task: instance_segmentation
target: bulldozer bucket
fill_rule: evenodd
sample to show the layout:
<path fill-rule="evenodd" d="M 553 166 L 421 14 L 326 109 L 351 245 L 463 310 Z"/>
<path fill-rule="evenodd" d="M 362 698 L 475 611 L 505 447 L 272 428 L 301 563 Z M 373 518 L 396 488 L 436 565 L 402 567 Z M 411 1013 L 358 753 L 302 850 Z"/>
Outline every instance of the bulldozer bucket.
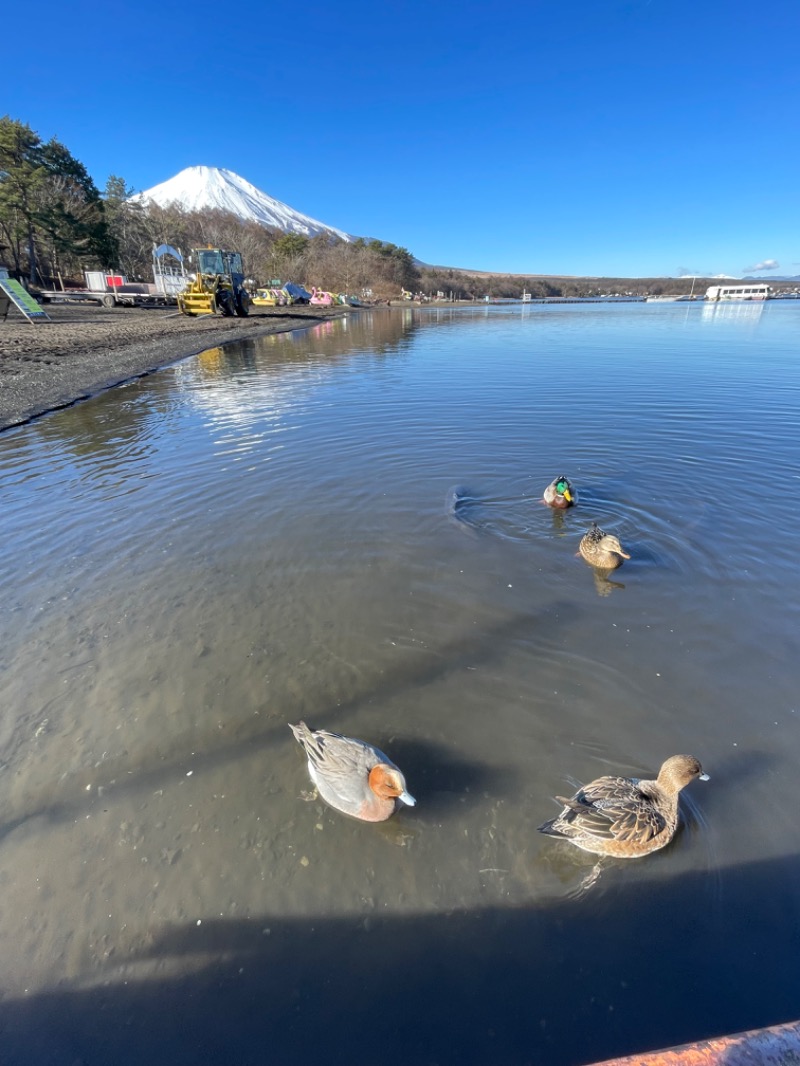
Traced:
<path fill-rule="evenodd" d="M 215 296 L 212 292 L 204 291 L 186 291 L 178 295 L 178 306 L 181 313 L 191 316 L 195 315 L 214 314 L 217 309 Z"/>

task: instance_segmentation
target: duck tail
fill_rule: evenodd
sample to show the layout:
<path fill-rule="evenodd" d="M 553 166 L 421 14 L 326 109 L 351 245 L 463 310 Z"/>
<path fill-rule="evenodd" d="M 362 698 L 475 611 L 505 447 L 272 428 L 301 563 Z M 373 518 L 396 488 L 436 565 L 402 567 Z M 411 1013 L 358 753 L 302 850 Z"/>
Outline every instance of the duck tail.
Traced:
<path fill-rule="evenodd" d="M 561 837 L 566 835 L 556 826 L 557 819 L 553 819 L 548 821 L 537 827 L 538 831 L 544 834 Z"/>
<path fill-rule="evenodd" d="M 292 731 L 297 741 L 304 745 L 312 736 L 311 731 L 304 721 L 301 720 L 297 725 L 288 722 L 289 727 Z"/>

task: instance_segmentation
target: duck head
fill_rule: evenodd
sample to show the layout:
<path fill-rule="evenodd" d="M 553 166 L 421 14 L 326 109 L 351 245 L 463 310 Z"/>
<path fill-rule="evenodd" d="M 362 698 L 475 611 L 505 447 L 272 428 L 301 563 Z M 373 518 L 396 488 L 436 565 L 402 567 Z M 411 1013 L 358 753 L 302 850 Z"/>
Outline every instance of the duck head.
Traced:
<path fill-rule="evenodd" d="M 709 775 L 705 773 L 698 759 L 693 756 L 685 755 L 677 755 L 669 758 L 662 765 L 657 778 L 658 783 L 668 792 L 677 793 L 696 778 L 702 780 L 709 780 Z"/>
<path fill-rule="evenodd" d="M 603 551 L 613 552 L 625 559 L 631 559 L 630 554 L 624 551 L 617 536 L 610 534 L 604 534 L 598 543 L 598 547 Z"/>
<path fill-rule="evenodd" d="M 384 763 L 379 763 L 372 768 L 369 774 L 368 781 L 370 789 L 381 799 L 396 799 L 409 806 L 415 806 L 416 802 L 415 798 L 408 793 L 403 775 L 397 768 Z"/>

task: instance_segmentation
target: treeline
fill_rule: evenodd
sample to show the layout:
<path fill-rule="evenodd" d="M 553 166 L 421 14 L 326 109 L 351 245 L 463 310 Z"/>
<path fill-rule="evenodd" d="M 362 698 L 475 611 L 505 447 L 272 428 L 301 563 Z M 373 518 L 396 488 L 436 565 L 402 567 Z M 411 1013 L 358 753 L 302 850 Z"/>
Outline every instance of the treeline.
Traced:
<path fill-rule="evenodd" d="M 535 297 L 572 295 L 569 285 L 558 279 L 512 275 L 505 276 L 464 272 L 449 268 L 422 266 L 420 270 L 420 289 L 427 294 L 442 293 L 445 298 L 451 297 L 456 300 L 482 300 L 487 296 L 491 299 L 520 299 L 523 289 Z"/>
<path fill-rule="evenodd" d="M 132 281 L 151 281 L 153 247 L 166 243 L 184 251 L 209 246 L 240 251 L 251 283 L 262 286 L 275 279 L 356 295 L 369 290 L 376 299 L 399 299 L 402 290 L 421 297 L 466 300 L 520 298 L 524 289 L 534 297 L 690 293 L 693 279 L 643 279 L 552 277 L 487 274 L 421 265 L 407 249 L 388 242 L 360 238 L 351 242 L 322 235 L 311 238 L 247 222 L 225 211 L 188 212 L 175 205 L 163 207 L 130 200 L 135 192 L 121 176 L 111 175 L 102 195 L 83 165 L 56 138 L 44 143 L 30 127 L 7 116 L 0 118 L 0 260 L 33 288 L 55 288 L 68 281 L 81 282 L 86 269 L 120 270 Z M 708 280 L 696 279 L 693 291 L 703 293 Z"/>
<path fill-rule="evenodd" d="M 461 272 L 448 268 L 420 267 L 420 286 L 423 292 L 435 294 L 440 291 L 448 298 L 452 292 L 454 299 L 466 300 L 497 299 L 519 299 L 525 290 L 535 299 L 554 297 L 570 298 L 607 296 L 686 295 L 693 293 L 703 295 L 707 286 L 714 283 L 711 279 L 691 278 L 601 278 L 562 276 L 532 276 L 485 274 L 474 272 Z"/>
<path fill-rule="evenodd" d="M 266 227 L 223 211 L 188 212 L 173 204 L 164 208 L 130 200 L 135 192 L 121 176 L 111 175 L 102 196 L 84 166 L 57 139 L 45 142 L 28 126 L 7 116 L 0 118 L 0 262 L 5 261 L 13 273 L 33 287 L 50 288 L 68 281 L 80 281 L 86 269 L 120 270 L 132 281 L 152 281 L 153 247 L 166 243 L 188 253 L 192 248 L 221 247 L 241 252 L 248 275 L 257 286 L 276 278 L 338 292 L 359 292 L 370 288 L 377 296 L 398 297 L 401 289 L 416 291 L 419 287 L 419 274 L 410 251 L 386 241 L 362 239 L 349 242 L 324 235 L 309 237 Z"/>
<path fill-rule="evenodd" d="M 219 247 L 241 252 L 248 277 L 254 285 L 265 285 L 275 278 L 331 291 L 357 293 L 369 288 L 379 295 L 398 296 L 401 288 L 409 289 L 419 283 L 413 258 L 407 250 L 387 242 L 361 239 L 349 242 L 326 235 L 311 237 L 283 232 L 221 210 L 187 211 L 175 203 L 164 207 L 130 200 L 133 193 L 120 177 L 111 177 L 107 184 L 104 201 L 109 228 L 118 250 L 117 267 L 132 280 L 152 280 L 152 254 L 154 245 L 169 244 L 187 254 L 192 248 Z"/>
<path fill-rule="evenodd" d="M 108 226 L 100 193 L 84 167 L 56 138 L 44 143 L 29 127 L 6 116 L 0 120 L 0 258 L 7 259 L 12 270 L 36 286 L 48 277 L 79 269 L 82 263 L 104 267 L 113 265 L 117 248 Z"/>

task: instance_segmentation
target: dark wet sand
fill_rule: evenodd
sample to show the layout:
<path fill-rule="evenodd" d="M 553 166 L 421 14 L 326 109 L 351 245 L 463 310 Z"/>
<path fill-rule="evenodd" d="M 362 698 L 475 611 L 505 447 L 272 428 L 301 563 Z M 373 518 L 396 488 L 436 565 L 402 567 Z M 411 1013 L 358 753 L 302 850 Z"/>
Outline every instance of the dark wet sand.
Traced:
<path fill-rule="evenodd" d="M 62 407 L 211 347 L 245 339 L 306 327 L 314 321 L 356 312 L 351 308 L 302 305 L 286 308 L 256 308 L 245 318 L 191 318 L 179 314 L 175 309 L 105 308 L 95 305 L 49 305 L 45 308 L 51 320 L 32 324 L 12 308 L 5 322 L 0 319 L 0 431 L 55 409 Z"/>

